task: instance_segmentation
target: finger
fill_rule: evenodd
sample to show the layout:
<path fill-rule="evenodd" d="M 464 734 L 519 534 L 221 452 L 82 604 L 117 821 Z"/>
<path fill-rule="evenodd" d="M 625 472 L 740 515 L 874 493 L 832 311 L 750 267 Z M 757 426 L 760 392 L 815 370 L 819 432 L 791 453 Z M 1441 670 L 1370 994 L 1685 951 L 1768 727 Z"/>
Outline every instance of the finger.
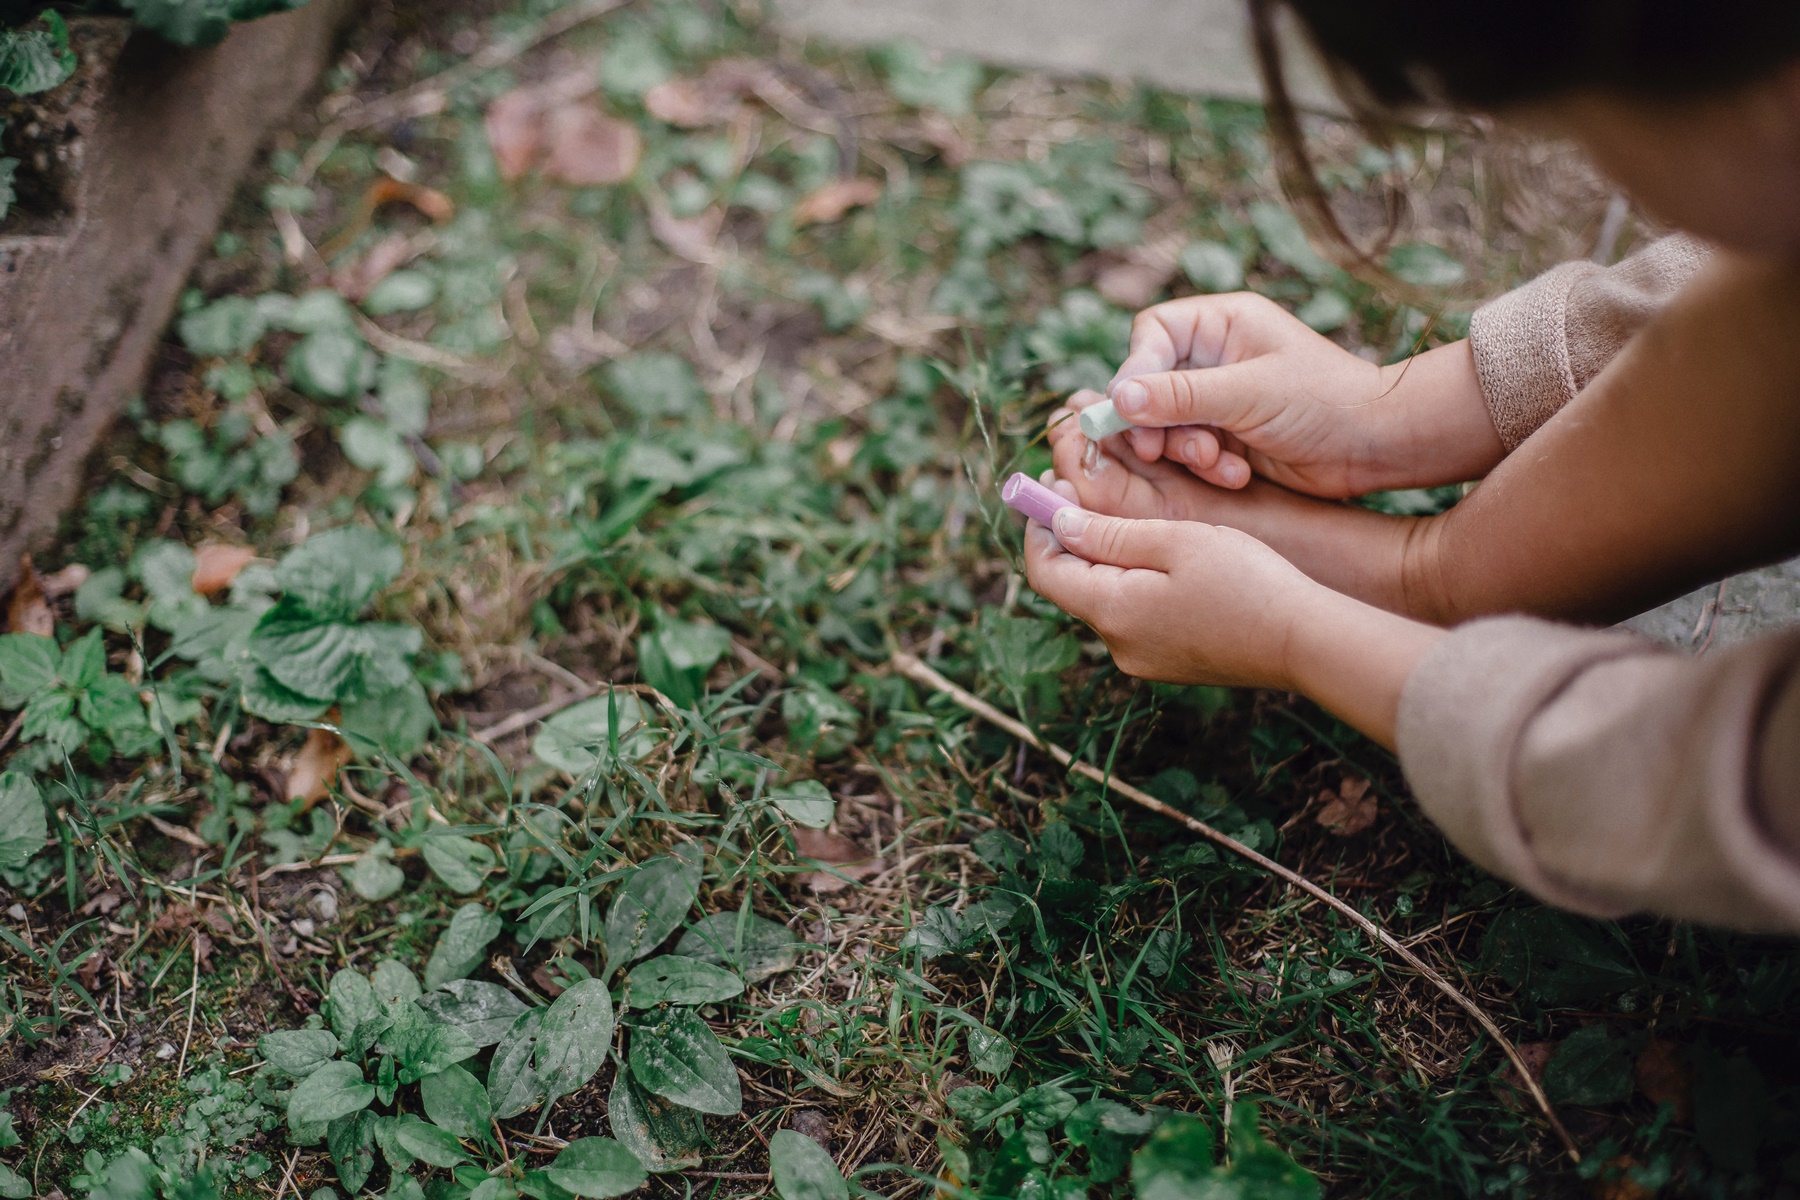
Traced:
<path fill-rule="evenodd" d="M 1117 411 L 1134 425 L 1156 427 L 1207 425 L 1242 433 L 1261 424 L 1261 411 L 1271 392 L 1267 359 L 1253 359 L 1217 367 L 1146 374 L 1120 384 L 1112 396 Z"/>
<path fill-rule="evenodd" d="M 1137 520 L 1101 515 L 1076 507 L 1059 510 L 1055 517 L 1054 532 L 1067 550 L 1094 564 L 1105 564 L 1126 569 L 1169 570 L 1178 555 L 1184 532 L 1197 527 L 1180 522 L 1157 520 Z"/>
<path fill-rule="evenodd" d="M 1217 461 L 1207 468 L 1195 470 L 1195 474 L 1201 479 L 1218 487 L 1230 490 L 1244 489 L 1250 482 L 1253 474 L 1250 464 L 1240 456 L 1222 451 Z"/>
<path fill-rule="evenodd" d="M 1222 450 L 1220 439 L 1216 431 L 1207 427 L 1185 426 L 1163 430 L 1166 439 L 1163 453 L 1164 457 L 1183 464 L 1197 472 L 1211 468 L 1217 461 Z"/>
<path fill-rule="evenodd" d="M 1209 368 L 1249 358 L 1272 349 L 1284 335 L 1291 336 L 1292 317 L 1277 304 L 1253 293 L 1194 296 L 1166 302 L 1141 311 L 1134 319 L 1128 356 L 1106 391 L 1114 397 L 1119 383 L 1144 375 L 1190 368 Z"/>
<path fill-rule="evenodd" d="M 1165 430 L 1159 427 L 1146 427 L 1129 429 L 1123 436 L 1141 461 L 1152 462 L 1167 456 Z"/>
<path fill-rule="evenodd" d="M 1131 572 L 1112 565 L 1090 563 L 1065 549 L 1049 530 L 1034 521 L 1028 525 L 1025 546 L 1025 562 L 1027 579 L 1034 591 L 1071 615 L 1092 624 L 1095 618 L 1118 603 L 1120 587 L 1161 577 L 1145 572 Z"/>

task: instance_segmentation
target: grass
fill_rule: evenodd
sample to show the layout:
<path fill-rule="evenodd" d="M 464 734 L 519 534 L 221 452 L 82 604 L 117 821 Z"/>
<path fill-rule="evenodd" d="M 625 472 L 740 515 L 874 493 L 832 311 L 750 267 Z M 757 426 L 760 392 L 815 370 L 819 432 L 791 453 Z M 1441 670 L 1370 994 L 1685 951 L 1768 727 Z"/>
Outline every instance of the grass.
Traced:
<path fill-rule="evenodd" d="M 607 922 L 641 864 L 690 846 L 702 871 L 663 948 L 710 914 L 751 913 L 792 936 L 767 975 L 728 953 L 744 992 L 694 1006 L 741 1078 L 742 1115 L 709 1117 L 683 1171 L 650 1176 L 654 1194 L 763 1195 L 778 1129 L 815 1136 L 854 1185 L 886 1196 L 1152 1194 L 1212 1184 L 1240 1196 L 1338 1196 L 1773 1195 L 1796 1180 L 1795 960 L 1790 945 L 1643 920 L 1601 924 L 1544 911 L 1463 861 L 1417 814 L 1389 757 L 1295 697 L 1140 684 L 1116 673 L 1099 643 L 1021 586 L 1015 525 L 992 495 L 1004 471 L 1045 465 L 1036 434 L 1057 396 L 1117 363 L 1133 267 L 1143 303 L 1236 270 L 1381 360 L 1458 333 L 1457 313 L 1408 310 L 1304 254 L 1275 206 L 1257 109 L 1126 87 L 935 63 L 901 47 L 865 55 L 785 42 L 738 9 L 644 2 L 580 25 L 450 89 L 428 115 L 358 128 L 361 108 L 541 26 L 557 5 L 374 10 L 311 118 L 299 121 L 237 203 L 129 422 L 98 457 L 91 502 L 39 568 L 89 567 L 100 581 L 51 603 L 65 664 L 89 629 L 103 629 L 104 670 L 157 707 L 107 709 L 99 676 L 66 685 L 74 727 L 21 722 L 5 753 L 48 801 L 50 845 L 6 861 L 0 1074 L 19 1143 L 0 1156 L 34 1194 L 167 1195 L 345 1191 L 326 1146 L 288 1142 L 289 1077 L 262 1062 L 258 1037 L 338 1014 L 337 972 L 393 960 L 422 975 L 465 905 L 499 920 L 467 972 L 516 996 L 544 999 L 592 974 L 618 987 L 619 934 Z M 1477 295 L 1574 252 L 1604 205 L 1554 151 L 1417 136 L 1385 156 L 1322 123 L 1326 167 L 1348 210 L 1373 222 L 1389 178 L 1400 179 L 1411 261 Z M 373 712 L 349 684 L 284 722 L 246 695 L 243 659 L 194 651 L 185 620 L 257 618 L 296 547 L 348 525 L 380 531 L 404 552 L 341 624 L 419 631 Z M 1523 1043 L 1586 1157 L 1576 1170 L 1469 1017 L 1317 903 L 1053 763 L 889 668 L 904 649 L 1089 760 L 1293 867 L 1399 935 Z M 642 165 L 616 187 L 502 180 L 482 120 L 493 99 L 599 62 L 599 104 L 643 139 Z M 579 1138 L 609 1135 L 618 1065 L 676 1009 L 628 1014 L 615 1057 L 578 1091 L 462 1140 L 480 1169 L 413 1167 L 427 1194 L 503 1196 Z M 350 286 L 354 266 L 398 247 L 415 297 L 363 323 L 327 305 L 312 316 L 219 301 Z M 686 131 L 647 114 L 646 88 L 736 57 L 765 64 L 721 124 Z M 260 555 L 235 588 L 196 602 L 179 551 L 224 541 Z M 314 804 L 291 794 L 329 737 L 320 716 L 359 751 Z M 796 205 L 847 175 L 879 186 L 836 221 L 800 223 Z M 1375 819 L 1347 837 L 1318 821 L 1323 804 L 1367 787 Z M 374 392 L 328 379 L 368 345 L 387 363 Z M 384 172 L 434 189 L 369 208 Z M 370 1189 L 410 1196 L 403 1172 L 376 1167 Z M 418 696 L 433 724 L 412 737 L 401 719 Z"/>

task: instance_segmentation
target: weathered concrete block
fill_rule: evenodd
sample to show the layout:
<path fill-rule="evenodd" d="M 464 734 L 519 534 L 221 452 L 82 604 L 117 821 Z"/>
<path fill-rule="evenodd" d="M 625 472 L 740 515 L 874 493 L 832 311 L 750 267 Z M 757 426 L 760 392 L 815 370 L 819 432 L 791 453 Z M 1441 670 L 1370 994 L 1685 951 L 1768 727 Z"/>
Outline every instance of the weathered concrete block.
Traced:
<path fill-rule="evenodd" d="M 220 47 L 182 50 L 144 33 L 123 37 L 123 24 L 80 22 L 84 66 L 77 78 L 36 110 L 37 129 L 9 134 L 9 152 L 35 154 L 21 211 L 0 239 L 0 595 L 12 586 L 20 557 L 42 541 L 75 495 L 85 458 L 137 387 L 185 280 L 264 136 L 308 90 L 329 60 L 337 32 L 354 8 L 353 0 L 317 0 L 300 10 L 238 26 Z"/>

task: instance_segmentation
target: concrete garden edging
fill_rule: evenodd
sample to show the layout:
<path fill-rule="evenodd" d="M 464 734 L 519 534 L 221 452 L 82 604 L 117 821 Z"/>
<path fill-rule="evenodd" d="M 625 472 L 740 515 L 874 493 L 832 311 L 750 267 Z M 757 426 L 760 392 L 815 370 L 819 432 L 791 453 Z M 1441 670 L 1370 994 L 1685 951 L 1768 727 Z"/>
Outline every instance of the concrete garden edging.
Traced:
<path fill-rule="evenodd" d="M 25 211 L 0 229 L 0 595 L 13 586 L 21 556 L 41 544 L 76 494 L 87 455 L 140 384 L 181 289 L 265 135 L 303 98 L 330 60 L 338 31 L 355 9 L 354 0 L 317 0 L 298 10 L 237 26 L 219 47 L 183 50 L 142 31 L 125 37 L 123 22 L 79 21 L 75 36 L 84 61 L 76 77 L 32 106 L 42 183 Z"/>

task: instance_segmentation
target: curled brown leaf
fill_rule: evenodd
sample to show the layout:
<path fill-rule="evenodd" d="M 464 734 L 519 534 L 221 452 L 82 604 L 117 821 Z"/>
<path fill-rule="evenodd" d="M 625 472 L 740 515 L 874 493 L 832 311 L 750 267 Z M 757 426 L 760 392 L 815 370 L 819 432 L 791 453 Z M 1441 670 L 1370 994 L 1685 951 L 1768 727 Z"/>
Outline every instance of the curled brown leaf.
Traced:
<path fill-rule="evenodd" d="M 193 590 L 200 595 L 210 597 L 222 592 L 232 584 L 243 568 L 256 559 L 255 551 L 249 548 L 222 543 L 207 543 L 195 548 L 195 567 L 191 580 Z"/>
<path fill-rule="evenodd" d="M 8 604 L 6 618 L 6 632 L 35 634 L 48 637 L 54 635 L 55 617 L 47 601 L 44 588 L 28 554 L 20 559 L 20 576 Z"/>
<path fill-rule="evenodd" d="M 824 185 L 799 200 L 795 206 L 793 217 L 796 226 L 834 222 L 841 219 L 850 209 L 875 203 L 883 193 L 882 186 L 875 180 L 864 178 L 842 178 Z"/>
<path fill-rule="evenodd" d="M 299 800 L 309 807 L 328 795 L 342 767 L 350 761 L 351 753 L 347 745 L 335 734 L 322 729 L 312 729 L 294 758 L 287 773 L 286 800 Z"/>
<path fill-rule="evenodd" d="M 606 115 L 587 103 L 572 103 L 549 110 L 544 121 L 545 177 L 571 186 L 592 187 L 614 185 L 629 178 L 636 170 L 642 156 L 642 139 L 634 125 Z"/>
<path fill-rule="evenodd" d="M 1374 824 L 1379 813 L 1378 801 L 1371 793 L 1372 785 L 1368 779 L 1345 777 L 1336 794 L 1326 793 L 1324 803 L 1316 815 L 1316 822 L 1338 836 L 1347 837 L 1362 833 Z"/>

